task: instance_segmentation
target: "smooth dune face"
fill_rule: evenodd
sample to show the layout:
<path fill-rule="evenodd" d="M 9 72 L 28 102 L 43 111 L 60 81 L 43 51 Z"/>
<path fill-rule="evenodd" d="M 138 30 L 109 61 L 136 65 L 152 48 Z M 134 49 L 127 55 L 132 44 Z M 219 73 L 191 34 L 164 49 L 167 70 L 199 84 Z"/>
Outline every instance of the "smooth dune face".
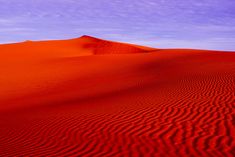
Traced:
<path fill-rule="evenodd" d="M 0 45 L 0 156 L 142 156 L 216 156 L 234 156 L 235 139 L 235 53 L 217 52 L 213 51 L 173 49 L 164 50 L 107 41 L 86 36 L 71 40 L 34 42 L 30 41 L 16 44 Z"/>

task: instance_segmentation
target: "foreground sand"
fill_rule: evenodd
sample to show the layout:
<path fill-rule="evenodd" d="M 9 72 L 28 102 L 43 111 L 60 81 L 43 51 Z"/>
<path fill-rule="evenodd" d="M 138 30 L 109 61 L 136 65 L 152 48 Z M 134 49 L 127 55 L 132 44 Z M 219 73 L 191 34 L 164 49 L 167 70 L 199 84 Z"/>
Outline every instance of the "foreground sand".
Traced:
<path fill-rule="evenodd" d="M 178 49 L 164 50 L 106 41 L 86 36 L 80 38 L 62 41 L 28 42 L 14 44 L 0 45 L 0 156 L 105 156 L 157 156 L 161 157 L 168 156 L 212 156 L 219 157 L 234 156 L 235 152 L 235 53 L 195 50 L 182 50 Z"/>

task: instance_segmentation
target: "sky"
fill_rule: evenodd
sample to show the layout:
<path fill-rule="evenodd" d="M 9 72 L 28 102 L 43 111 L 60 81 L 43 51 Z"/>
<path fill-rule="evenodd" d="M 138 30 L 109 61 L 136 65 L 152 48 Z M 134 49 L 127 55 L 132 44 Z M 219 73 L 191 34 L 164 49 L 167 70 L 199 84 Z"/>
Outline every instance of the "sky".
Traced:
<path fill-rule="evenodd" d="M 63 39 L 76 38 L 83 35 L 89 35 L 105 39 L 138 44 L 160 48 L 189 48 L 206 49 L 235 51 L 235 0 L 0 0 L 0 43 L 4 43 L 19 42 L 27 40 L 42 40 Z"/>

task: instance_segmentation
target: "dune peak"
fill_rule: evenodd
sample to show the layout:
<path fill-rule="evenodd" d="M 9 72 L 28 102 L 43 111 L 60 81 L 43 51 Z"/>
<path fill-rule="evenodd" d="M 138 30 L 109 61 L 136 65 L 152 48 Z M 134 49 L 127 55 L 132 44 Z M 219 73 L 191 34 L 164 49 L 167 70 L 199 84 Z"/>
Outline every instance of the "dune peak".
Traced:
<path fill-rule="evenodd" d="M 93 39 L 98 40 L 103 40 L 92 36 L 86 35 L 81 35 L 83 36 L 79 37 L 79 39 L 92 39 L 95 40 Z"/>

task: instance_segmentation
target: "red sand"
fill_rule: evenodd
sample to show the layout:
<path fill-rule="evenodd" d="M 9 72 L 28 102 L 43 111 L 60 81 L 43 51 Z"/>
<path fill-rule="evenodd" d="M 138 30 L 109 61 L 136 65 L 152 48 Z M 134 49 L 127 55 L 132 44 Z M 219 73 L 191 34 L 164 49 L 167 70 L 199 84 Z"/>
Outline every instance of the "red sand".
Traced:
<path fill-rule="evenodd" d="M 156 49 L 128 44 L 117 43 L 98 39 L 87 36 L 81 38 L 61 41 L 27 42 L 15 44 L 0 45 L 0 156 L 103 156 L 157 156 L 161 157 L 168 156 L 213 156 L 217 157 L 234 156 L 235 152 L 235 53 L 197 50 L 170 49 L 168 50 Z"/>

